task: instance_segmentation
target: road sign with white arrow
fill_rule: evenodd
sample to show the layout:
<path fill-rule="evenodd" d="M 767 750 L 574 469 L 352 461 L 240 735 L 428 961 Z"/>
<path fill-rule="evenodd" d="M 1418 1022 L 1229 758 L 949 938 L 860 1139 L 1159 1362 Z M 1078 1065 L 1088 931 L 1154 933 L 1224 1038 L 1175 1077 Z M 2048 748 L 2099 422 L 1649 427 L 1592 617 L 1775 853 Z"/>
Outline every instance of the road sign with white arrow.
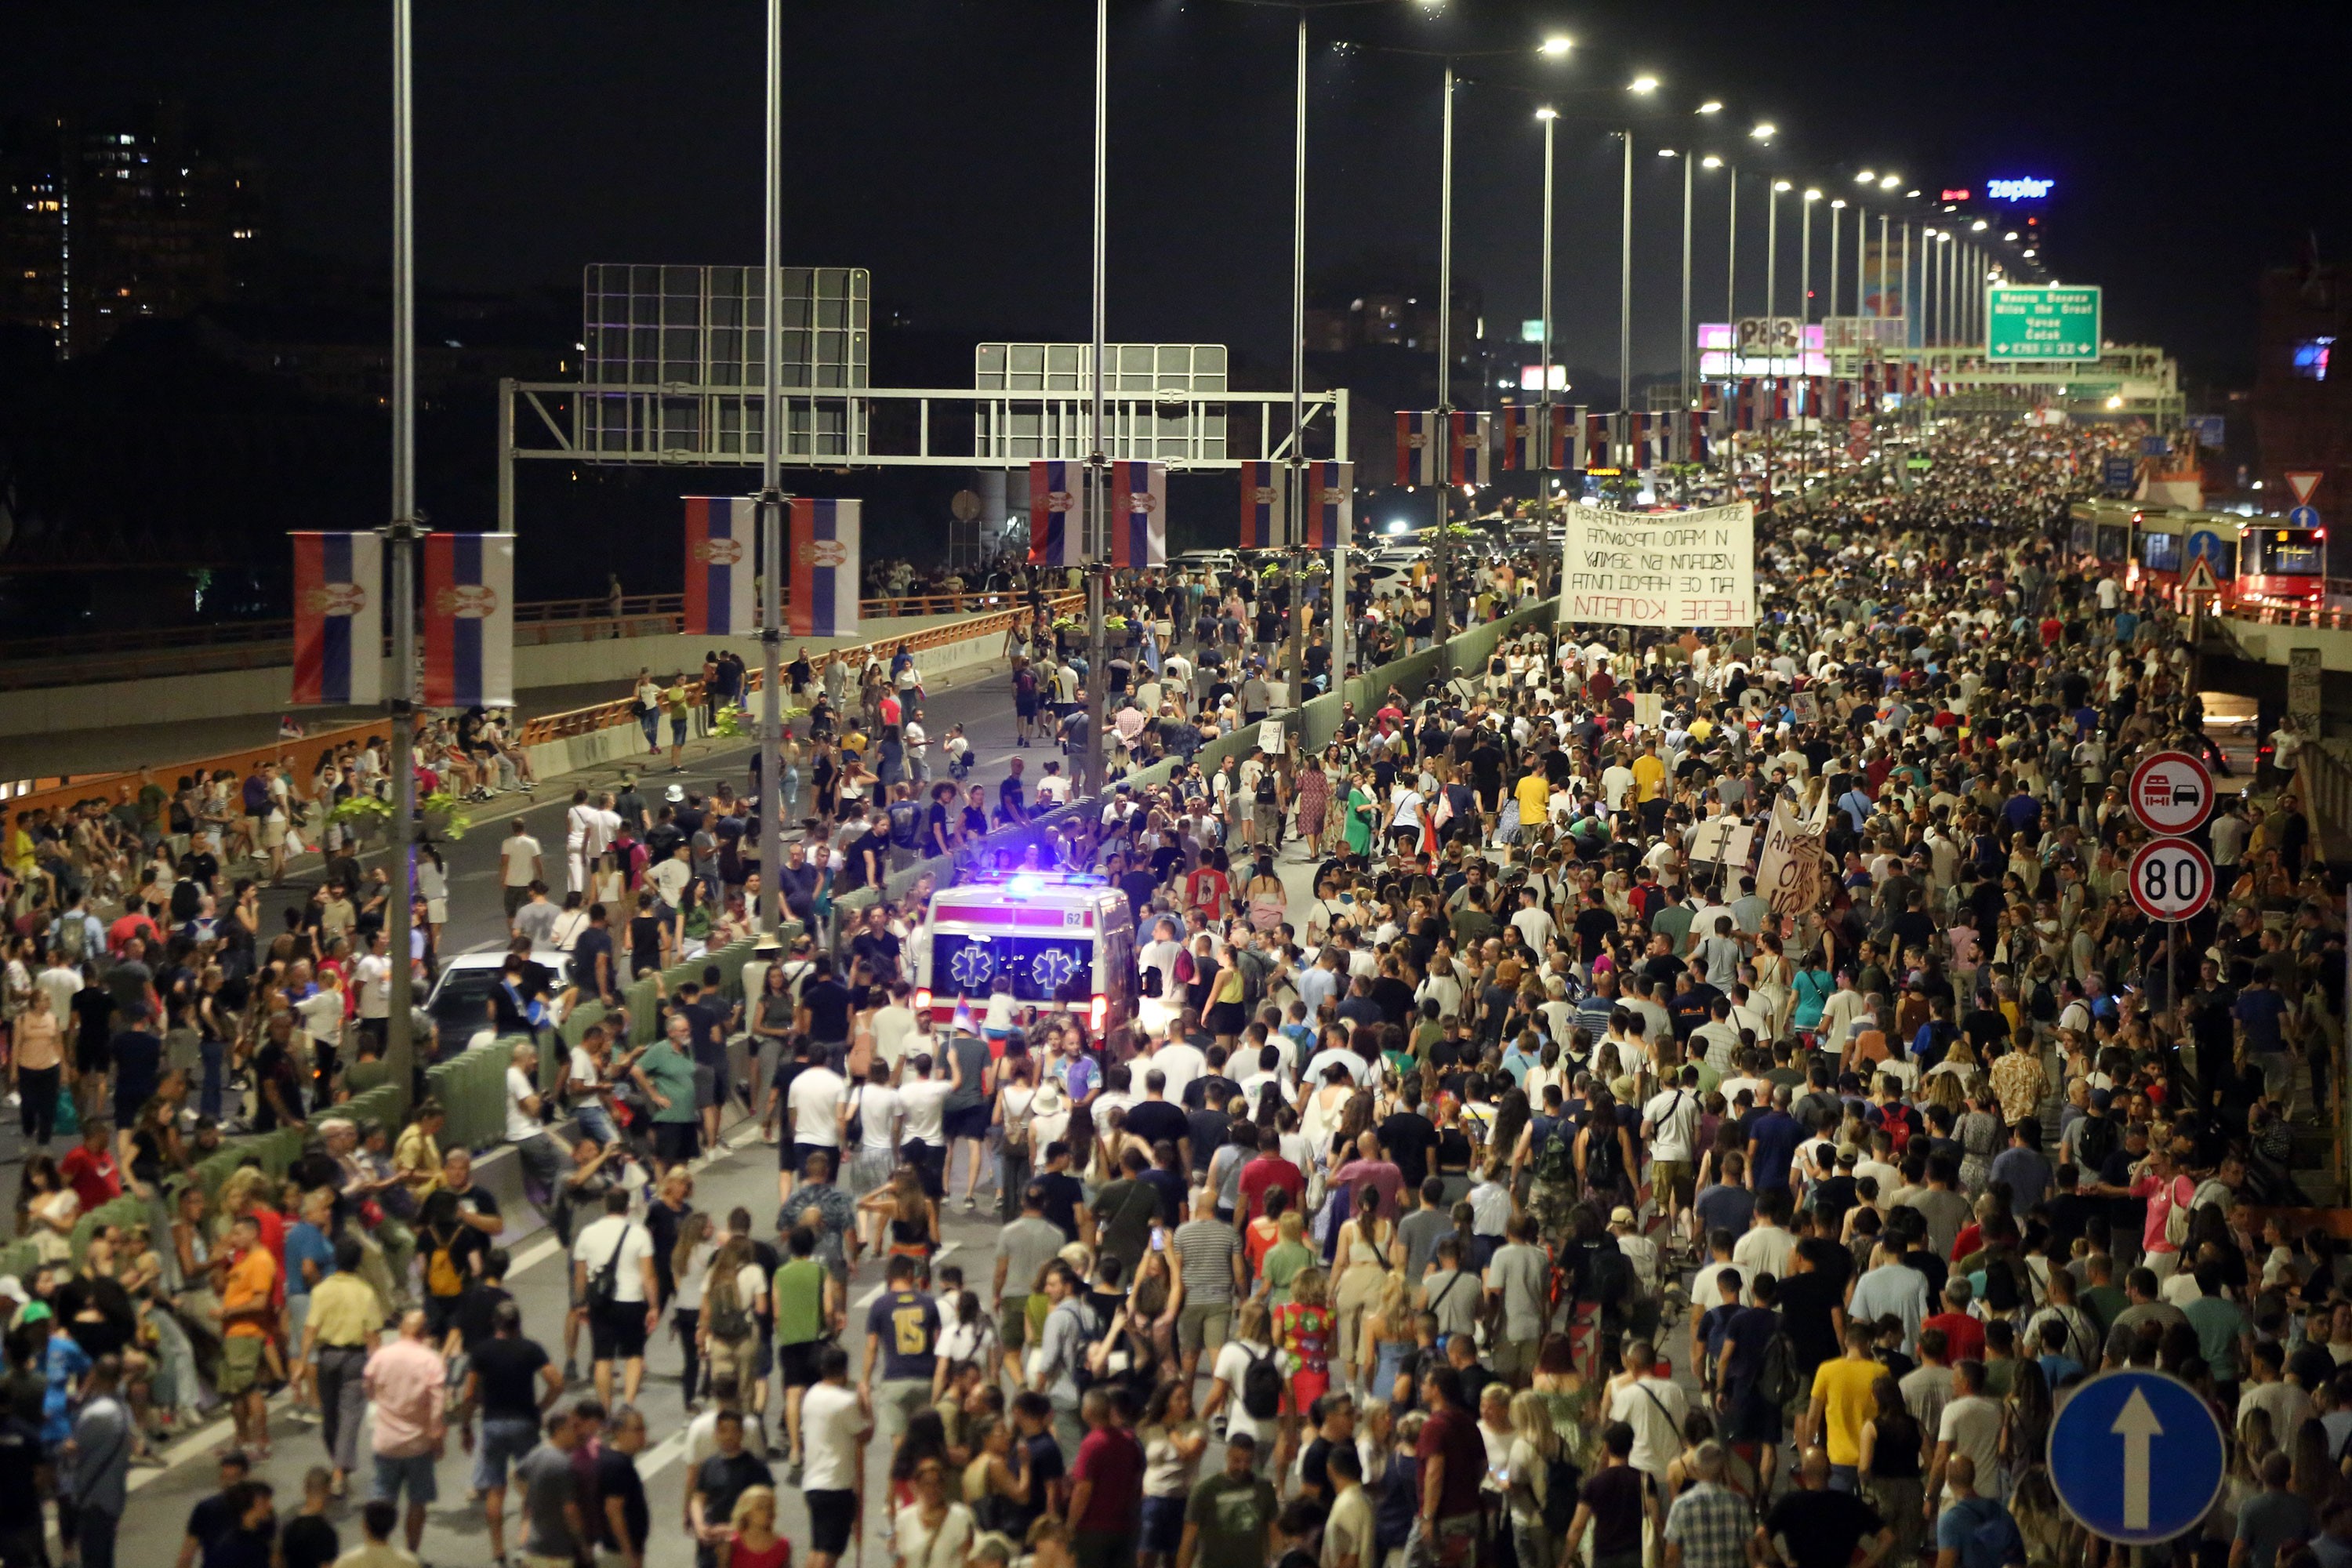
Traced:
<path fill-rule="evenodd" d="M 2197 1525 L 2207 1514 L 2222 1483 L 2225 1462 L 2224 1435 L 2209 1404 L 2186 1384 L 2162 1373 L 2127 1370 L 2102 1373 L 2076 1386 L 2059 1409 L 2049 1436 L 2048 1468 L 2054 1489 L 2066 1511 L 2095 1534 L 2121 1544 L 2143 1545 L 2167 1541 Z"/>

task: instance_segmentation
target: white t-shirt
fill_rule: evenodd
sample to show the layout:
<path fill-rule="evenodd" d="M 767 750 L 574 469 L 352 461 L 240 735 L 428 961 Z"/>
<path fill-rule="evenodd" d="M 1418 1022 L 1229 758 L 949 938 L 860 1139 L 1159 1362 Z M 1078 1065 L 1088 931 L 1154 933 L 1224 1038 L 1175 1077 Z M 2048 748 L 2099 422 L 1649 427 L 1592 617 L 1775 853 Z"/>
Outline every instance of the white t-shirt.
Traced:
<path fill-rule="evenodd" d="M 905 1040 L 914 1028 L 916 1018 L 910 1008 L 894 1002 L 876 1011 L 872 1025 L 875 1052 L 887 1063 L 895 1068 L 905 1052 Z"/>
<path fill-rule="evenodd" d="M 1152 1055 L 1152 1063 L 1165 1077 L 1165 1099 L 1171 1103 L 1182 1104 L 1185 1090 L 1192 1082 L 1205 1074 L 1207 1067 L 1205 1055 L 1198 1047 L 1181 1041 L 1165 1045 Z"/>
<path fill-rule="evenodd" d="M 1069 798 L 1070 781 L 1057 773 L 1049 773 L 1042 776 L 1035 781 L 1034 790 L 1035 797 L 1041 804 L 1065 805 Z"/>
<path fill-rule="evenodd" d="M 541 847 L 536 838 L 527 834 L 512 835 L 501 841 L 502 885 L 509 887 L 525 887 L 537 878 L 536 865 L 541 855 Z"/>
<path fill-rule="evenodd" d="M 860 1147 L 868 1152 L 888 1152 L 893 1147 L 897 1126 L 902 1115 L 901 1095 L 890 1087 L 866 1084 L 847 1091 L 853 1099 L 861 1131 Z"/>
<path fill-rule="evenodd" d="M 1278 1367 L 1282 1357 L 1265 1344 L 1247 1344 L 1238 1340 L 1229 1340 L 1217 1354 L 1213 1373 L 1213 1380 L 1227 1390 L 1222 1411 L 1228 1416 L 1228 1432 L 1250 1431 L 1266 1452 L 1280 1432 L 1279 1416 L 1261 1422 L 1248 1415 L 1243 1398 L 1243 1380 L 1253 1361 L 1272 1356 Z"/>
<path fill-rule="evenodd" d="M 1676 1089 L 1659 1092 L 1643 1110 L 1643 1120 L 1654 1128 L 1651 1143 L 1651 1159 L 1690 1163 L 1696 1158 L 1693 1144 L 1701 1112 L 1698 1094 L 1687 1089 Z"/>
<path fill-rule="evenodd" d="M 824 1066 L 811 1066 L 793 1077 L 787 1097 L 787 1107 L 793 1116 L 793 1138 L 795 1142 L 837 1149 L 840 1142 L 837 1117 L 845 1084 L 844 1079 Z"/>
<path fill-rule="evenodd" d="M 618 1256 L 612 1297 L 616 1303 L 643 1306 L 645 1300 L 642 1265 L 653 1260 L 654 1242 L 648 1230 L 622 1215 L 605 1215 L 583 1228 L 575 1239 L 572 1252 L 572 1260 L 584 1266 L 592 1297 L 600 1273 Z"/>
<path fill-rule="evenodd" d="M 820 1382 L 805 1391 L 801 1414 L 804 1462 L 802 1481 L 803 1489 L 849 1491 L 857 1487 L 857 1436 L 871 1426 L 853 1389 Z"/>
<path fill-rule="evenodd" d="M 899 1089 L 898 1097 L 905 1118 L 904 1134 L 907 1139 L 944 1147 L 943 1116 L 944 1101 L 952 1091 L 950 1083 L 943 1077 L 906 1083 Z"/>
<path fill-rule="evenodd" d="M 354 967 L 354 975 L 358 987 L 360 1017 L 371 1019 L 388 1017 L 388 986 L 391 964 L 388 957 L 371 953 L 360 958 Z"/>
<path fill-rule="evenodd" d="M 506 1135 L 509 1142 L 521 1142 L 538 1135 L 542 1130 L 537 1118 L 525 1109 L 524 1100 L 537 1093 L 536 1087 L 520 1068 L 510 1067 L 506 1071 Z"/>

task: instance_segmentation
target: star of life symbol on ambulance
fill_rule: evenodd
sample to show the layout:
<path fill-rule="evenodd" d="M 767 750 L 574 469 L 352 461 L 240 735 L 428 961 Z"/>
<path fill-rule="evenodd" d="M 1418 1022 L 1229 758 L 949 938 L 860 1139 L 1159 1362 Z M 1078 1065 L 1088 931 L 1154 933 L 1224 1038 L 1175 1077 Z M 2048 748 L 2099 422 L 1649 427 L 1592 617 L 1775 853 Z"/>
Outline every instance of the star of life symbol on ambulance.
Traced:
<path fill-rule="evenodd" d="M 994 972 L 993 961 L 985 948 L 975 943 L 960 949 L 954 955 L 950 965 L 951 975 L 964 990 L 976 990 L 988 984 Z"/>
<path fill-rule="evenodd" d="M 842 541 L 826 539 L 808 542 L 803 545 L 800 553 L 803 563 L 824 567 L 837 568 L 846 564 L 848 558 L 847 546 Z"/>
<path fill-rule="evenodd" d="M 310 591 L 307 598 L 313 613 L 327 616 L 357 616 L 368 607 L 368 596 L 364 586 L 357 583 L 341 582 L 325 584 Z"/>
<path fill-rule="evenodd" d="M 1046 948 L 1036 955 L 1031 964 L 1033 980 L 1051 994 L 1057 994 L 1076 973 L 1077 963 L 1071 953 L 1060 948 Z"/>
<path fill-rule="evenodd" d="M 441 591 L 436 603 L 440 613 L 457 618 L 484 619 L 495 614 L 499 605 L 496 589 L 484 584 L 454 584 Z"/>
<path fill-rule="evenodd" d="M 702 563 L 731 565 L 739 563 L 745 557 L 741 542 L 730 538 L 710 538 L 698 542 L 693 550 L 696 560 Z"/>

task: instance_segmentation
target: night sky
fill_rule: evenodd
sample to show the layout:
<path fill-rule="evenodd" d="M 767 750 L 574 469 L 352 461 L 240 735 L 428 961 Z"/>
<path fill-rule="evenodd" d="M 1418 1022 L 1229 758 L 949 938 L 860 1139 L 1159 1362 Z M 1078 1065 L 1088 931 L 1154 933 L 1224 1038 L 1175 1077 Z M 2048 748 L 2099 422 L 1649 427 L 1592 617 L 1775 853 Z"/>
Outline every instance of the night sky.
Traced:
<path fill-rule="evenodd" d="M 2352 253 L 2352 114 L 2335 78 L 2352 41 L 2352 5 L 1982 5 L 1962 7 L 1451 0 L 1437 17 L 1403 1 L 1318 16 L 1310 105 L 1309 271 L 1377 277 L 1380 258 L 1434 266 L 1439 114 L 1436 61 L 1330 51 L 1339 37 L 1443 49 L 1528 49 L 1528 58 L 1475 62 L 1458 104 L 1456 277 L 1483 289 L 1489 321 L 1535 314 L 1540 138 L 1525 88 L 1556 86 L 1560 101 L 1558 318 L 1569 363 L 1614 366 L 1617 153 L 1599 121 L 1641 71 L 1666 83 L 1636 157 L 1636 368 L 1664 371 L 1675 362 L 1681 172 L 1653 149 L 1683 137 L 1702 98 L 1728 105 L 1710 148 L 1731 152 L 1758 118 L 1780 126 L 1772 172 L 1843 194 L 1855 167 L 1895 168 L 1927 189 L 2029 174 L 2058 181 L 2046 260 L 2063 280 L 2105 284 L 2109 338 L 2165 343 L 2201 374 L 2239 383 L 2252 374 L 2254 283 L 2263 266 L 2299 260 L 2315 228 L 2325 256 Z M 787 262 L 868 267 L 878 306 L 922 327 L 972 336 L 1086 336 L 1092 6 L 1084 0 L 796 0 L 788 9 Z M 417 0 L 420 267 L 429 283 L 492 289 L 575 282 L 583 261 L 757 261 L 763 7 L 745 0 Z M 1110 332 L 1114 339 L 1226 342 L 1279 365 L 1288 312 L 1291 15 L 1215 0 L 1112 0 Z M 382 256 L 388 186 L 388 5 L 331 0 L 79 1 L 9 6 L 0 97 L 12 112 L 117 114 L 143 97 L 179 96 L 219 142 L 268 166 L 278 235 L 287 247 L 368 261 Z M 1724 226 L 1720 175 L 1703 176 L 1696 236 L 1699 319 L 1720 315 Z M 1742 191 L 1742 258 L 1761 261 L 1761 184 Z M 1552 30 L 1579 41 L 1565 66 L 1531 55 Z M 1794 298 L 1795 224 L 1783 222 L 1782 301 Z M 1762 306 L 1762 270 L 1743 268 L 1743 310 Z"/>

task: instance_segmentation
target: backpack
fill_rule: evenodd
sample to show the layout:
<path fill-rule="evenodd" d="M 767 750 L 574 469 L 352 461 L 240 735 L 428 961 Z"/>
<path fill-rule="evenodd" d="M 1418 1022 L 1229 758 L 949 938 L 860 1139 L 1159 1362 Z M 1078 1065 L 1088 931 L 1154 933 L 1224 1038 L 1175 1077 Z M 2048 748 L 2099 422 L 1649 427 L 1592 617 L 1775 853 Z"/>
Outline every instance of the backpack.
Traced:
<path fill-rule="evenodd" d="M 1556 1456 L 1547 1462 L 1545 1497 L 1541 1511 L 1544 1529 L 1558 1541 L 1567 1539 L 1578 1507 L 1580 1473 L 1575 1465 L 1563 1457 Z"/>
<path fill-rule="evenodd" d="M 713 1338 L 733 1343 L 747 1340 L 754 1330 L 751 1314 L 746 1310 L 732 1281 L 714 1281 L 706 1291 L 706 1313 L 708 1325 Z"/>
<path fill-rule="evenodd" d="M 454 1299 L 461 1293 L 464 1282 L 463 1272 L 456 1264 L 452 1246 L 458 1234 L 455 1229 L 446 1236 L 427 1227 L 430 1248 L 427 1255 L 426 1281 L 428 1293 L 435 1298 Z"/>
<path fill-rule="evenodd" d="M 1607 1136 L 1601 1136 L 1602 1129 L 1590 1125 L 1587 1130 L 1591 1135 L 1586 1139 L 1586 1184 L 1591 1188 L 1612 1191 L 1618 1187 L 1624 1174 L 1621 1142 L 1617 1135 L 1618 1124 L 1613 1120 L 1605 1130 Z"/>
<path fill-rule="evenodd" d="M 2177 1248 L 2184 1247 L 2189 1238 L 2194 1193 L 2193 1187 L 2190 1202 L 2185 1202 L 2178 1196 L 2178 1187 L 2188 1178 L 2176 1175 L 2165 1191 L 2171 1203 L 2165 1222 L 2165 1240 Z"/>
<path fill-rule="evenodd" d="M 1094 1350 L 1102 1338 L 1105 1325 L 1100 1314 L 1087 1303 L 1071 1297 L 1053 1310 L 1057 1312 L 1066 1306 L 1071 1308 L 1079 1330 L 1079 1341 L 1076 1355 L 1069 1370 L 1073 1384 L 1082 1397 L 1094 1385 L 1095 1376 L 1091 1364 Z"/>
<path fill-rule="evenodd" d="M 1616 1247 L 1612 1239 L 1604 1238 L 1608 1244 L 1596 1246 L 1591 1255 L 1591 1286 L 1593 1300 L 1606 1309 L 1620 1307 L 1631 1300 L 1634 1289 L 1634 1275 L 1631 1260 Z"/>
<path fill-rule="evenodd" d="M 1755 1394 L 1771 1405 L 1780 1406 L 1796 1395 L 1799 1386 L 1792 1345 L 1785 1332 L 1776 1331 L 1767 1342 L 1761 1353 L 1754 1384 Z"/>
<path fill-rule="evenodd" d="M 2082 1169 L 2095 1173 L 2103 1168 L 2121 1142 L 2116 1123 L 2107 1116 L 2085 1116 L 2077 1142 L 2077 1165 Z"/>
<path fill-rule="evenodd" d="M 1255 1420 L 1271 1420 L 1278 1415 L 1283 1392 L 1283 1378 L 1271 1351 L 1263 1356 L 1245 1350 L 1250 1361 L 1242 1378 L 1242 1402 L 1244 1412 Z"/>
<path fill-rule="evenodd" d="M 1572 1141 L 1564 1124 L 1555 1128 L 1551 1136 L 1538 1151 L 1533 1163 L 1533 1179 L 1536 1184 L 1558 1186 L 1572 1186 L 1575 1177 L 1572 1154 Z"/>
<path fill-rule="evenodd" d="M 617 1284 L 621 1254 L 626 1250 L 631 1227 L 625 1222 L 612 1252 L 604 1262 L 590 1278 L 588 1283 L 589 1304 L 593 1307 L 611 1305 L 617 1301 Z"/>

